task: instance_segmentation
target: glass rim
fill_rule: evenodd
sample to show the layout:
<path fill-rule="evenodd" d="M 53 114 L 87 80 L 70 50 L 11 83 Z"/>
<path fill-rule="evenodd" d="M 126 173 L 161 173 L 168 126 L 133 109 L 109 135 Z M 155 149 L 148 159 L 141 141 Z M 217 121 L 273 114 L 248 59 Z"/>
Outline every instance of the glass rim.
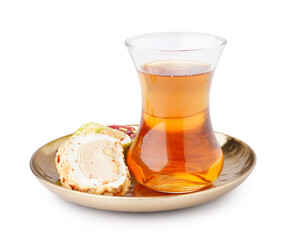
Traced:
<path fill-rule="evenodd" d="M 226 45 L 227 42 L 226 39 L 220 36 L 212 34 L 199 32 L 188 32 L 182 31 L 184 32 L 159 32 L 147 33 L 134 36 L 126 39 L 124 44 L 128 47 L 135 48 L 141 50 L 149 51 L 162 52 L 187 52 L 200 51 L 218 48 Z M 194 35 L 194 37 L 204 36 L 217 39 L 220 43 L 219 44 L 215 44 L 207 47 L 196 48 L 180 49 L 160 49 L 145 47 L 139 46 L 133 43 L 136 40 L 151 37 L 161 36 L 162 35 L 169 35 L 188 36 Z"/>

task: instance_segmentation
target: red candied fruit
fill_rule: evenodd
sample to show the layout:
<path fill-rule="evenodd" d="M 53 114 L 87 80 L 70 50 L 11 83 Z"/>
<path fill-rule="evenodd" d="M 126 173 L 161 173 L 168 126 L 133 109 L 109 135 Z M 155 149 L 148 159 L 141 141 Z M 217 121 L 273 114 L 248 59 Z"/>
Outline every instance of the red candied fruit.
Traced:
<path fill-rule="evenodd" d="M 136 136 L 137 130 L 133 127 L 122 125 L 109 125 L 111 126 L 107 126 L 113 129 L 115 129 L 123 132 L 130 136 L 131 139 L 133 140 Z"/>

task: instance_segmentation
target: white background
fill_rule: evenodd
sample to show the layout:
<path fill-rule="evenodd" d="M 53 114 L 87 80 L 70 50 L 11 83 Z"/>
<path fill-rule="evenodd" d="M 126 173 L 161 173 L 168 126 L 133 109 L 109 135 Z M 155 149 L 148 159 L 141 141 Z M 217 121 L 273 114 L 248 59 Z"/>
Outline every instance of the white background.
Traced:
<path fill-rule="evenodd" d="M 293 133 L 293 102 L 294 17 L 292 1 L 250 0 L 245 1 L 213 0 L 198 1 L 194 0 L 102 1 L 41 1 L 10 1 L 0 2 L 0 43 L 1 165 L 0 216 L 1 220 L 0 239 L 87 239 L 91 237 L 98 239 L 165 239 L 169 238 L 196 239 L 293 239 L 293 181 Z M 191 31 L 212 33 L 225 37 L 228 42 L 215 73 L 211 93 L 211 112 L 214 129 L 236 137 L 248 143 L 256 152 L 258 161 L 255 169 L 246 181 L 236 189 L 215 201 L 191 208 L 169 212 L 138 214 L 107 212 L 79 206 L 62 200 L 43 187 L 31 173 L 29 167 L 30 157 L 37 148 L 51 140 L 73 132 L 84 123 L 91 121 L 121 124 L 139 122 L 141 105 L 139 83 L 135 69 L 124 45 L 124 40 L 133 35 L 159 31 Z"/>

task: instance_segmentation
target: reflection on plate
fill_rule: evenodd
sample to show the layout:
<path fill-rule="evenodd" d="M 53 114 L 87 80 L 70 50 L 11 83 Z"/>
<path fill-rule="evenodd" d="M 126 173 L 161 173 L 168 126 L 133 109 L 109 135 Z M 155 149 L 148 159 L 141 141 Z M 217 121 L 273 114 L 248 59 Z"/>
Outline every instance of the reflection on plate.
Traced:
<path fill-rule="evenodd" d="M 137 183 L 133 179 L 131 189 L 123 197 L 96 195 L 66 189 L 56 184 L 59 178 L 54 161 L 58 147 L 70 137 L 70 135 L 56 139 L 37 150 L 32 157 L 30 163 L 31 170 L 42 184 L 51 191 L 62 198 L 69 201 L 86 206 L 100 209 L 116 211 L 137 212 L 146 212 L 163 211 L 189 207 L 210 201 L 228 192 L 236 187 L 245 180 L 252 171 L 256 162 L 256 157 L 253 151 L 248 145 L 237 139 L 221 133 L 216 132 L 216 136 L 224 154 L 224 167 L 218 179 L 210 186 L 198 192 L 182 194 L 166 194 L 153 191 Z"/>

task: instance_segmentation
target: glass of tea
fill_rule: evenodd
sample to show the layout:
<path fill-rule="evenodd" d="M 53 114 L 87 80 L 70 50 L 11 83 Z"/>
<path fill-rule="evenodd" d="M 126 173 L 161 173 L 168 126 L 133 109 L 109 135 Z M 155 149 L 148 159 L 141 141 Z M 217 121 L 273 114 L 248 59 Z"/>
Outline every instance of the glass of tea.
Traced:
<path fill-rule="evenodd" d="M 224 38 L 210 34 L 183 32 L 170 32 L 168 33 L 153 33 L 136 36 L 126 40 L 126 45 L 138 72 L 142 94 L 142 111 L 141 120 L 137 135 L 128 153 L 127 163 L 132 175 L 140 184 L 157 191 L 171 193 L 181 193 L 197 191 L 211 184 L 220 174 L 223 164 L 223 153 L 215 137 L 210 118 L 209 105 L 209 94 L 213 73 L 226 42 Z"/>

